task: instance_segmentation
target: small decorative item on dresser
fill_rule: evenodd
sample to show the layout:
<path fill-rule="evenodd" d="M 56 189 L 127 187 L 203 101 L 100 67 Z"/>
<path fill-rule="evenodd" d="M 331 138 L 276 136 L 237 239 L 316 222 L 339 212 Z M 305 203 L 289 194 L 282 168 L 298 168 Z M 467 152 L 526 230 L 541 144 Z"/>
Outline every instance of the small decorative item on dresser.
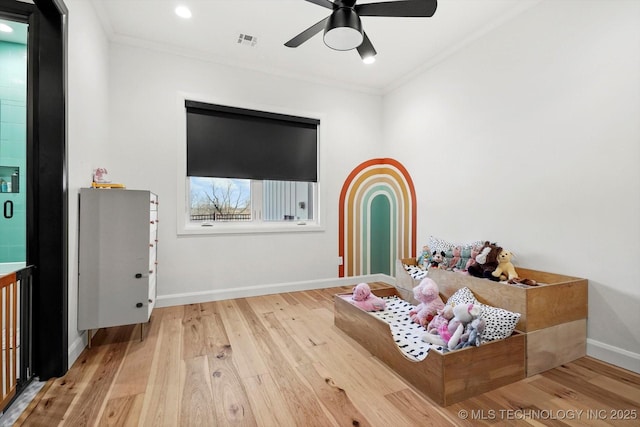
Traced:
<path fill-rule="evenodd" d="M 126 185 L 119 183 L 112 183 L 108 176 L 108 172 L 106 168 L 98 168 L 93 170 L 93 178 L 91 186 L 93 188 L 117 188 L 124 189 Z"/>
<path fill-rule="evenodd" d="M 108 177 L 108 172 L 106 168 L 97 168 L 93 170 L 93 182 L 98 183 L 109 183 L 111 182 Z"/>

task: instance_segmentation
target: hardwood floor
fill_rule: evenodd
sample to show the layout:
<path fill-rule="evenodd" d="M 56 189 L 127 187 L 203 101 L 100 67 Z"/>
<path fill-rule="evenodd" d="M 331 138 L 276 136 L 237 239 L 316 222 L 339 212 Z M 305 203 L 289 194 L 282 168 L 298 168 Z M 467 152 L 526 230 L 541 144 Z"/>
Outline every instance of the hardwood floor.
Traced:
<path fill-rule="evenodd" d="M 448 407 L 442 408 L 415 390 L 333 325 L 333 295 L 351 289 L 343 287 L 156 309 L 145 329 L 145 341 L 140 341 L 140 325 L 102 329 L 65 376 L 48 382 L 15 424 L 25 426 L 279 426 L 334 426 L 563 425 L 640 425 L 640 375 L 602 363 L 588 357 Z"/>

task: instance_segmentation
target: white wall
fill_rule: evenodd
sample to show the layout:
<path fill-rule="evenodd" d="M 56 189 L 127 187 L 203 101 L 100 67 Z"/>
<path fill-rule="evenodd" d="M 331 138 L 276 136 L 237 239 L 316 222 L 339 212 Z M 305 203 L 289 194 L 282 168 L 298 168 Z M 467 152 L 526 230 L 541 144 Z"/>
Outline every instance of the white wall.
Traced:
<path fill-rule="evenodd" d="M 86 344 L 77 329 L 78 244 L 77 240 L 78 220 L 78 191 L 80 187 L 87 187 L 91 184 L 92 169 L 105 164 L 108 150 L 108 62 L 108 41 L 90 3 L 83 0 L 64 0 L 69 10 L 68 23 L 68 54 L 67 77 L 68 85 L 67 142 L 69 209 L 68 242 L 69 246 L 69 281 L 68 304 L 69 328 L 68 336 L 69 344 L 69 366 L 73 363 Z"/>
<path fill-rule="evenodd" d="M 110 131 L 108 168 L 112 179 L 132 189 L 149 189 L 159 195 L 160 207 L 158 286 L 158 304 L 164 305 L 258 293 L 272 293 L 311 281 L 319 281 L 337 278 L 338 223 L 337 218 L 339 192 L 348 173 L 363 160 L 378 155 L 381 150 L 381 97 L 312 84 L 137 47 L 113 43 L 110 47 Z M 243 235 L 193 236 L 178 236 L 176 224 L 177 184 L 177 159 L 183 146 L 178 133 L 179 125 L 178 97 L 180 93 L 195 94 L 202 98 L 251 108 L 256 105 L 296 113 L 313 113 L 321 115 L 320 178 L 321 214 L 325 231 L 312 233 Z"/>
<path fill-rule="evenodd" d="M 158 292 L 165 302 L 280 290 L 337 277 L 337 199 L 345 176 L 361 161 L 382 155 L 396 158 L 409 169 L 418 192 L 419 237 L 433 234 L 455 240 L 492 239 L 517 253 L 516 265 L 589 278 L 589 354 L 640 371 L 639 299 L 640 215 L 640 109 L 639 4 L 635 1 L 546 1 L 481 38 L 384 98 L 311 84 L 119 44 L 109 45 L 88 1 L 66 0 L 69 11 L 69 252 L 69 326 L 70 364 L 84 346 L 76 327 L 77 283 L 77 189 L 88 184 L 93 167 L 106 166 L 114 180 L 126 183 L 128 188 L 149 189 L 159 194 L 161 213 Z M 195 93 L 215 99 L 323 114 L 321 158 L 322 197 L 325 232 L 308 234 L 178 237 L 176 231 L 177 92 Z"/>
<path fill-rule="evenodd" d="M 491 239 L 516 253 L 515 265 L 589 278 L 588 354 L 640 372 L 640 220 L 640 1 L 553 1 L 547 0 L 480 38 L 383 98 L 385 154 L 404 163 L 414 179 L 418 196 L 419 245 L 431 234 L 456 241 Z"/>

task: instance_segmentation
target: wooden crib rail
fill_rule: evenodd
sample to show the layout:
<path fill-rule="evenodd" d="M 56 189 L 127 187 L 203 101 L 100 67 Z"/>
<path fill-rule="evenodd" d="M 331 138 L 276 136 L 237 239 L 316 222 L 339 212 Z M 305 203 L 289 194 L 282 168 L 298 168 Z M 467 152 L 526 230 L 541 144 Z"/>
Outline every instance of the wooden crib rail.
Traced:
<path fill-rule="evenodd" d="M 18 356 L 17 352 L 18 318 L 18 282 L 16 273 L 11 273 L 0 277 L 0 321 L 2 325 L 2 364 L 0 371 L 0 410 L 3 410 L 11 400 L 15 394 L 18 380 Z"/>

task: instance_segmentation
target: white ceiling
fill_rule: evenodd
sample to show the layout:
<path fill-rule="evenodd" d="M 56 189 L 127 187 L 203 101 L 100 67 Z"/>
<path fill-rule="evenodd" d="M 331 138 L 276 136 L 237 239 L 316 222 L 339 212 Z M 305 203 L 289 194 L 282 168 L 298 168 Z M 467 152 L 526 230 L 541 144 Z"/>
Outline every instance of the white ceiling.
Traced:
<path fill-rule="evenodd" d="M 416 72 L 433 64 L 470 41 L 539 2 L 541 0 L 440 0 L 434 16 L 429 18 L 362 17 L 363 27 L 378 52 L 377 61 L 371 65 L 364 65 L 355 50 L 344 52 L 334 51 L 324 45 L 321 33 L 297 48 L 286 48 L 284 43 L 302 31 L 329 15 L 330 10 L 303 0 L 91 0 L 111 41 L 147 47 L 286 76 L 336 85 L 376 93 L 383 93 L 393 88 Z M 180 3 L 192 9 L 193 17 L 187 20 L 177 17 L 173 10 Z M 259 42 L 253 47 L 237 44 L 239 33 L 255 36 Z M 376 2 L 371 0 L 359 0 L 359 4 Z"/>

